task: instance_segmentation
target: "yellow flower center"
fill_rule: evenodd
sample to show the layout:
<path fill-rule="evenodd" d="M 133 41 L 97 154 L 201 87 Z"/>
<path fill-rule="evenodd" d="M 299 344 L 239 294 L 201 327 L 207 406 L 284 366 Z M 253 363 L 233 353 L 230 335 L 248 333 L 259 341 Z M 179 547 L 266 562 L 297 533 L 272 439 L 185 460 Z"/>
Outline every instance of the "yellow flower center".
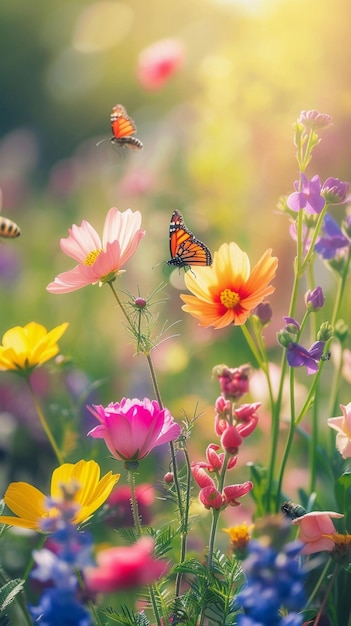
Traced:
<path fill-rule="evenodd" d="M 240 301 L 240 297 L 238 293 L 230 290 L 231 289 L 226 289 L 220 293 L 220 300 L 223 305 L 228 309 L 234 309 Z"/>
<path fill-rule="evenodd" d="M 84 261 L 84 265 L 91 266 L 93 265 L 100 254 L 103 250 L 102 247 L 101 249 L 97 249 L 92 251 L 89 253 Z"/>

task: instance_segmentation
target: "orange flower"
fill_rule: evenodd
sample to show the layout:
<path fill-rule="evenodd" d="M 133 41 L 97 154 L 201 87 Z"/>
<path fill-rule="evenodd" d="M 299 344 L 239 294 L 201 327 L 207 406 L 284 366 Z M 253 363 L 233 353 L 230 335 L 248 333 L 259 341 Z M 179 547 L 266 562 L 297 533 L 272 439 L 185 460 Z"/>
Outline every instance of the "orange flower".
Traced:
<path fill-rule="evenodd" d="M 181 298 L 186 304 L 181 308 L 199 320 L 201 326 L 212 326 L 218 329 L 232 324 L 237 325 L 243 325 L 257 305 L 274 291 L 274 287 L 269 284 L 275 276 L 278 263 L 278 259 L 271 256 L 271 249 L 267 250 L 251 271 L 249 258 L 236 243 L 223 243 L 215 254 L 212 266 L 196 267 L 196 272 L 189 271 L 185 275 L 185 282 L 187 287 L 194 295 L 181 294 Z"/>

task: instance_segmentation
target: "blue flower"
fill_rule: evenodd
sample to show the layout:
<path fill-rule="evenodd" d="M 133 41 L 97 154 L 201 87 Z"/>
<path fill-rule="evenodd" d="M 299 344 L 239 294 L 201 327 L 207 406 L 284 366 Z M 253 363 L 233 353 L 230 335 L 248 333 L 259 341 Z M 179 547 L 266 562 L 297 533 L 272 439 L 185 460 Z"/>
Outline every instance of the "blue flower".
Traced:
<path fill-rule="evenodd" d="M 247 578 L 247 585 L 236 597 L 236 602 L 243 607 L 245 614 L 237 615 L 237 626 L 301 626 L 303 619 L 298 613 L 305 606 L 305 596 L 303 584 L 305 574 L 299 565 L 298 556 L 303 545 L 296 541 L 288 543 L 280 549 L 274 547 L 260 544 L 257 540 L 252 540 L 248 547 L 249 555 L 243 563 L 243 568 Z M 281 608 L 290 612 L 282 618 Z"/>
<path fill-rule="evenodd" d="M 315 250 L 326 260 L 330 260 L 334 258 L 339 250 L 350 245 L 350 241 L 343 233 L 338 224 L 330 214 L 326 213 L 323 224 L 324 236 L 321 236 L 315 246 Z"/>
<path fill-rule="evenodd" d="M 313 343 L 308 350 L 298 343 L 290 342 L 287 348 L 287 360 L 290 367 L 298 367 L 305 366 L 307 370 L 307 374 L 315 374 L 318 370 L 318 366 L 317 362 L 320 361 L 323 353 L 325 342 L 323 341 L 318 341 Z"/>
<path fill-rule="evenodd" d="M 35 622 L 39 622 L 41 626 L 91 626 L 91 620 L 90 615 L 86 609 L 77 601 L 73 593 L 68 591 L 63 591 L 56 588 L 50 588 L 45 591 L 42 596 L 39 605 L 35 607 L 29 605 L 29 610 L 32 617 Z"/>

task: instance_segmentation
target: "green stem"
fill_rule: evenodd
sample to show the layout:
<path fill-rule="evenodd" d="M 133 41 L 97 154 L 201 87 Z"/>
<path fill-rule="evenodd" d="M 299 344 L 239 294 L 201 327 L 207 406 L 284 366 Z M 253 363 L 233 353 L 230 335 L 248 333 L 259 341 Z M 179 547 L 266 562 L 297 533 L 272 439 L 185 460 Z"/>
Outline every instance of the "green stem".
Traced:
<path fill-rule="evenodd" d="M 340 565 L 336 565 L 330 579 L 329 583 L 325 592 L 318 612 L 313 623 L 314 626 L 318 626 L 319 623 L 324 611 L 328 598 L 333 586 L 336 577 L 340 569 Z"/>
<path fill-rule="evenodd" d="M 330 557 L 326 563 L 324 568 L 323 569 L 315 586 L 308 599 L 307 603 L 305 607 L 307 609 L 312 603 L 314 599 L 317 594 L 320 587 L 326 579 L 327 573 L 329 568 L 332 561 Z"/>
<path fill-rule="evenodd" d="M 295 404 L 294 385 L 295 373 L 293 367 L 290 370 L 290 418 L 289 433 L 283 457 L 280 471 L 278 481 L 276 501 L 276 513 L 279 509 L 281 500 L 281 492 L 285 469 L 293 441 L 295 430 Z"/>
<path fill-rule="evenodd" d="M 131 500 L 131 505 L 133 518 L 137 537 L 140 538 L 142 534 L 141 523 L 140 525 L 139 509 L 135 491 L 135 472 L 131 469 L 127 467 L 128 473 L 128 481 L 130 485 L 131 497 L 130 502 Z"/>
<path fill-rule="evenodd" d="M 213 559 L 214 547 L 216 535 L 220 513 L 220 509 L 212 509 L 212 521 L 210 533 L 209 543 L 209 547 L 207 561 L 208 567 L 211 571 L 213 564 Z M 218 484 L 218 489 L 219 493 L 222 493 L 224 485 L 226 472 L 230 456 L 226 451 L 224 458 Z M 232 406 L 231 408 L 230 414 L 233 415 Z"/>
<path fill-rule="evenodd" d="M 25 378 L 34 404 L 42 426 L 45 433 L 51 445 L 59 463 L 61 465 L 65 462 L 61 452 L 58 447 L 56 443 L 53 435 L 42 410 L 37 397 L 32 386 L 29 378 Z"/>
<path fill-rule="evenodd" d="M 179 562 L 180 564 L 184 562 L 186 555 L 188 528 L 189 513 L 190 503 L 191 479 L 191 475 L 190 462 L 188 453 L 186 449 L 183 450 L 187 471 L 187 477 L 185 489 L 186 490 L 185 494 L 184 513 L 182 520 L 181 535 L 180 555 Z M 182 579 L 182 575 L 179 571 L 176 576 L 176 582 L 175 587 L 176 597 L 180 597 L 180 590 Z"/>
<path fill-rule="evenodd" d="M 309 450 L 310 482 L 310 487 L 309 492 L 311 493 L 315 491 L 316 486 L 317 472 L 317 453 L 319 434 L 318 411 L 318 391 L 315 395 L 313 404 L 312 419 L 312 431 L 311 436 L 309 442 Z M 316 385 L 316 391 L 317 389 L 317 383 Z"/>

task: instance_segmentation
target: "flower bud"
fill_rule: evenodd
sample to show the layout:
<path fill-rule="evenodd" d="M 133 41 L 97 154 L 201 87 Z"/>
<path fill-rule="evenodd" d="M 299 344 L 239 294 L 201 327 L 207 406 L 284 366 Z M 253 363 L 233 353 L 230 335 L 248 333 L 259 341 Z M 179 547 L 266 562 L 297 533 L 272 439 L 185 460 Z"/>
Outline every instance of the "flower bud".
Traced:
<path fill-rule="evenodd" d="M 321 325 L 319 330 L 317 334 L 317 340 L 319 341 L 323 341 L 325 342 L 332 338 L 334 334 L 334 327 L 328 322 L 323 322 Z"/>
<path fill-rule="evenodd" d="M 276 335 L 278 343 L 285 348 L 286 348 L 290 345 L 293 340 L 291 334 L 284 329 L 279 331 L 278 331 Z"/>
<path fill-rule="evenodd" d="M 317 311 L 323 307 L 325 299 L 322 288 L 319 286 L 312 290 L 308 290 L 305 295 L 305 302 L 306 306 L 309 311 Z"/>
<path fill-rule="evenodd" d="M 341 319 L 340 319 L 336 322 L 334 330 L 335 336 L 340 342 L 342 344 L 346 341 L 349 332 L 349 328 L 345 321 Z"/>
<path fill-rule="evenodd" d="M 348 182 L 344 182 L 337 178 L 329 177 L 324 183 L 322 187 L 322 194 L 327 202 L 330 204 L 341 204 L 345 202 L 349 184 Z"/>
<path fill-rule="evenodd" d="M 174 476 L 173 472 L 168 472 L 164 475 L 164 479 L 165 483 L 170 484 L 172 484 L 174 480 Z"/>
<path fill-rule="evenodd" d="M 261 303 L 256 307 L 254 311 L 254 315 L 257 316 L 263 326 L 267 325 L 271 320 L 272 318 L 272 310 L 271 306 L 268 302 L 264 302 L 262 303 Z"/>
<path fill-rule="evenodd" d="M 147 302 L 144 298 L 140 297 L 136 297 L 134 303 L 137 308 L 138 308 L 142 309 L 146 307 L 147 303 Z"/>
<path fill-rule="evenodd" d="M 235 426 L 229 426 L 224 432 L 221 438 L 221 444 L 223 449 L 229 454 L 233 456 L 237 454 L 240 446 L 242 442 L 242 438 Z"/>
<path fill-rule="evenodd" d="M 219 381 L 222 394 L 226 400 L 232 399 L 236 400 L 249 391 L 249 375 L 251 371 L 251 367 L 248 365 L 243 365 L 237 368 L 229 368 L 225 365 L 214 367 L 213 374 L 217 376 Z"/>

